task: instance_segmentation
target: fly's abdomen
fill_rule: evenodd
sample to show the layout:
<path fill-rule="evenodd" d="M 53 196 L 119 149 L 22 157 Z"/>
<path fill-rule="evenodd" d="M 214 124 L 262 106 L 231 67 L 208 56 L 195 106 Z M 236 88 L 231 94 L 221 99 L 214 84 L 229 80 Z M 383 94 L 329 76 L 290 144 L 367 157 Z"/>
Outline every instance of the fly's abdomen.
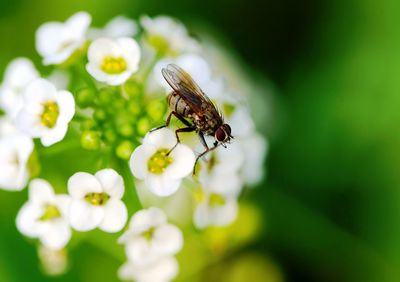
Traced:
<path fill-rule="evenodd" d="M 189 117 L 192 113 L 191 109 L 190 108 L 187 104 L 176 92 L 171 92 L 173 93 L 169 94 L 167 98 L 168 104 L 171 110 L 175 111 L 175 112 L 184 117 Z"/>

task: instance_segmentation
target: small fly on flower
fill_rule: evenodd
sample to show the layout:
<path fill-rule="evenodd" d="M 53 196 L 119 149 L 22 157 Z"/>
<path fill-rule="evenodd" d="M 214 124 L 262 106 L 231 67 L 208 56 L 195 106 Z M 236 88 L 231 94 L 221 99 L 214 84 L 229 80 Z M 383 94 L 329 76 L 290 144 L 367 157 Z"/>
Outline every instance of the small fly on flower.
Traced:
<path fill-rule="evenodd" d="M 180 140 L 178 133 L 185 132 L 191 132 L 195 131 L 199 136 L 201 143 L 205 147 L 205 151 L 198 155 L 193 170 L 194 175 L 197 161 L 203 156 L 209 152 L 215 149 L 220 145 L 226 147 L 225 143 L 229 143 L 233 137 L 231 134 L 231 127 L 225 123 L 222 115 L 214 104 L 200 88 L 188 73 L 178 66 L 170 63 L 167 67 L 162 69 L 162 75 L 168 83 L 174 90 L 168 95 L 167 100 L 171 111 L 167 118 L 165 125 L 154 130 L 169 126 L 172 115 L 173 115 L 188 127 L 178 128 L 175 132 L 178 144 Z M 204 136 L 214 136 L 215 140 L 213 147 L 209 148 Z M 191 122 L 187 120 L 189 118 Z"/>

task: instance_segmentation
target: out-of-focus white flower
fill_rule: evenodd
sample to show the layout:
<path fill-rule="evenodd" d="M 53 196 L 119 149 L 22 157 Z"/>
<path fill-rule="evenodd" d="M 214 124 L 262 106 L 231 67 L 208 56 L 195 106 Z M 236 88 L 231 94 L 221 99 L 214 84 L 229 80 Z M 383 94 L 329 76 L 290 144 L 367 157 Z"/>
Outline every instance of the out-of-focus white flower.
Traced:
<path fill-rule="evenodd" d="M 132 37 L 136 35 L 138 31 L 138 27 L 137 23 L 133 20 L 124 16 L 117 16 L 109 21 L 103 28 L 89 28 L 89 38 L 96 39 L 102 37 L 116 38 L 121 37 Z"/>
<path fill-rule="evenodd" d="M 232 193 L 231 191 L 225 191 L 226 189 L 216 186 L 203 186 L 203 189 L 196 192 L 196 199 L 198 202 L 193 217 L 194 223 L 196 227 L 200 228 L 204 228 L 208 226 L 224 226 L 228 225 L 233 222 L 236 218 L 238 211 L 237 197 L 236 193 Z"/>
<path fill-rule="evenodd" d="M 231 105 L 233 106 L 232 113 L 228 116 L 226 118 L 226 122 L 231 126 L 232 130 L 232 134 L 233 134 L 235 138 L 240 137 L 245 137 L 251 135 L 255 130 L 255 125 L 250 113 L 249 109 L 244 105 L 240 105 L 236 104 L 238 105 Z"/>
<path fill-rule="evenodd" d="M 111 233 L 120 231 L 126 223 L 127 219 L 127 208 L 121 199 L 124 193 L 124 185 L 122 177 L 113 169 L 104 169 L 99 171 L 94 175 L 83 172 L 79 172 L 70 177 L 68 181 L 68 191 L 72 198 L 72 201 L 69 212 L 69 218 L 71 226 L 78 231 L 87 231 L 97 227 L 106 232 Z"/>
<path fill-rule="evenodd" d="M 177 260 L 173 257 L 164 257 L 150 264 L 146 265 L 137 265 L 131 261 L 129 261 L 122 265 L 119 270 L 118 273 L 119 278 L 123 280 L 127 280 L 139 282 L 168 282 L 174 279 L 177 275 L 179 270 L 179 266 Z"/>
<path fill-rule="evenodd" d="M 170 152 L 171 149 L 175 146 L 177 141 L 174 133 L 170 130 L 166 128 L 162 128 L 153 132 L 149 132 L 145 137 L 142 144 L 135 149 L 130 159 L 130 167 L 134 176 L 145 181 L 146 186 L 155 194 L 159 196 L 168 196 L 176 192 L 180 185 L 183 178 L 190 174 L 192 171 L 195 160 L 194 152 L 185 145 L 179 144 Z"/>
<path fill-rule="evenodd" d="M 39 77 L 39 74 L 32 62 L 26 58 L 16 58 L 8 65 L 5 74 L 4 79 L 0 88 L 0 105 L 4 110 L 9 118 L 13 119 L 21 108 L 23 103 L 23 99 L 22 95 L 26 87 L 30 82 Z"/>
<path fill-rule="evenodd" d="M 66 249 L 52 249 L 42 245 L 38 246 L 38 256 L 40 260 L 43 269 L 46 274 L 51 275 L 58 275 L 63 274 L 67 270 L 68 262 L 68 257 Z"/>
<path fill-rule="evenodd" d="M 5 117 L 0 117 L 0 138 L 16 134 L 20 133 L 18 129 L 16 128 L 14 124 L 9 118 Z"/>
<path fill-rule="evenodd" d="M 36 179 L 31 181 L 29 188 L 29 201 L 23 205 L 17 216 L 16 222 L 18 230 L 23 234 L 32 238 L 38 238 L 45 247 L 52 249 L 60 249 L 66 246 L 71 237 L 71 230 L 67 218 L 67 214 L 70 202 L 70 197 L 67 195 L 55 195 L 52 187 L 47 181 L 40 179 Z"/>
<path fill-rule="evenodd" d="M 36 33 L 36 48 L 38 52 L 43 58 L 43 65 L 60 64 L 64 62 L 79 48 L 85 43 L 86 39 L 85 35 L 91 22 L 91 16 L 85 12 L 78 12 L 69 18 L 65 23 L 57 22 L 48 22 L 40 26 Z"/>
<path fill-rule="evenodd" d="M 186 71 L 207 95 L 209 97 L 212 99 L 219 95 L 223 92 L 223 84 L 221 79 L 214 77 L 209 64 L 204 58 L 199 55 L 191 53 L 187 53 L 175 58 L 166 58 L 159 61 L 154 68 L 153 72 L 153 76 L 156 81 L 156 83 L 165 89 L 168 94 L 173 90 L 165 80 L 161 73 L 161 69 L 167 67 L 167 65 L 172 63 L 177 65 Z"/>
<path fill-rule="evenodd" d="M 23 105 L 17 116 L 16 123 L 17 127 L 23 132 L 34 138 L 40 138 L 43 145 L 45 146 L 49 146 L 63 139 L 68 129 L 68 124 L 72 118 L 75 112 L 75 104 L 74 99 L 71 93 L 65 90 L 57 91 L 54 85 L 45 79 L 36 79 L 27 86 L 24 93 L 24 98 Z"/>
<path fill-rule="evenodd" d="M 263 164 L 267 154 L 268 149 L 268 145 L 267 141 L 264 137 L 257 133 L 254 133 L 248 137 L 240 138 L 239 142 L 242 147 L 245 154 L 244 164 L 241 170 L 242 176 L 245 183 L 251 186 L 257 184 L 262 178 L 264 174 L 264 168 Z"/>
<path fill-rule="evenodd" d="M 198 50 L 198 45 L 196 41 L 189 36 L 187 31 L 185 27 L 181 23 L 174 19 L 170 17 L 164 16 L 160 16 L 152 18 L 146 16 L 140 17 L 140 22 L 144 29 L 145 33 L 145 37 L 148 43 L 161 54 L 175 56 L 181 53 L 186 52 L 193 52 Z"/>
<path fill-rule="evenodd" d="M 118 39 L 100 38 L 93 41 L 89 47 L 88 54 L 88 63 L 86 66 L 87 71 L 97 80 L 111 85 L 119 85 L 123 83 L 138 70 L 138 66 L 141 55 L 139 46 L 134 39 L 126 37 L 116 38 Z"/>
<path fill-rule="evenodd" d="M 138 266 L 147 265 L 155 262 L 161 258 L 172 256 L 179 252 L 183 245 L 183 236 L 181 230 L 174 225 L 168 223 L 166 215 L 161 209 L 152 207 L 146 210 L 141 210 L 134 214 L 131 219 L 129 224 L 129 228 L 119 239 L 119 243 L 125 244 L 125 248 L 128 259 Z"/>
<path fill-rule="evenodd" d="M 0 188 L 7 190 L 20 191 L 26 186 L 29 178 L 28 165 L 28 160 L 33 150 L 34 146 L 33 142 L 28 136 L 17 134 L 14 134 L 0 138 Z"/>

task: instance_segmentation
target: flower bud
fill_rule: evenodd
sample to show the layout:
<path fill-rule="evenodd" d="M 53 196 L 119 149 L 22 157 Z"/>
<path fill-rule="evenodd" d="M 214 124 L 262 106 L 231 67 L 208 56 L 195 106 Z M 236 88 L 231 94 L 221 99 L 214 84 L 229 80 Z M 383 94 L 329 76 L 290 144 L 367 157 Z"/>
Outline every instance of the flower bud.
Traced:
<path fill-rule="evenodd" d="M 76 94 L 76 104 L 82 108 L 86 108 L 94 104 L 95 94 L 94 90 L 93 90 L 89 88 L 83 88 L 79 90 L 78 90 Z"/>
<path fill-rule="evenodd" d="M 83 132 L 81 136 L 81 144 L 84 149 L 91 150 L 98 150 L 100 147 L 100 133 L 96 131 L 91 130 L 87 130 Z"/>
<path fill-rule="evenodd" d="M 116 155 L 120 158 L 125 160 L 129 160 L 130 156 L 131 156 L 134 149 L 134 145 L 129 141 L 125 140 L 126 141 L 123 141 L 117 146 L 116 151 Z"/>

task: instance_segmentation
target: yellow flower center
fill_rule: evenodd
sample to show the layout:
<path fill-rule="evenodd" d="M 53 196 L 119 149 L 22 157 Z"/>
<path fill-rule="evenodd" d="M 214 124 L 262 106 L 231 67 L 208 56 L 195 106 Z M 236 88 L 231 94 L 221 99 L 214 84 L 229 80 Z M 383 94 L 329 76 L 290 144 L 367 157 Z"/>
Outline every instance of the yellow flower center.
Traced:
<path fill-rule="evenodd" d="M 127 70 L 127 64 L 124 58 L 120 57 L 116 57 L 108 56 L 104 58 L 102 63 L 100 67 L 102 71 L 103 71 L 108 74 L 119 74 Z"/>
<path fill-rule="evenodd" d="M 160 35 L 154 35 L 156 34 L 147 36 L 147 39 L 150 45 L 155 49 L 161 54 L 165 54 L 170 51 L 170 44 L 168 40 L 164 37 Z"/>
<path fill-rule="evenodd" d="M 43 111 L 41 115 L 41 121 L 43 125 L 49 128 L 53 128 L 55 125 L 57 121 L 59 114 L 59 107 L 57 103 L 53 101 L 48 101 L 43 104 Z"/>
<path fill-rule="evenodd" d="M 150 228 L 146 231 L 142 233 L 142 236 L 147 240 L 151 240 L 155 231 L 155 229 L 156 228 L 152 227 Z"/>
<path fill-rule="evenodd" d="M 38 219 L 41 221 L 46 221 L 54 219 L 61 217 L 61 214 L 58 208 L 54 205 L 49 204 L 45 206 L 45 210 L 41 217 Z"/>
<path fill-rule="evenodd" d="M 169 149 L 167 149 L 163 148 L 158 150 L 152 155 L 148 161 L 148 169 L 151 173 L 156 174 L 162 174 L 167 167 L 173 162 L 173 160 L 170 156 L 166 156 L 169 151 Z"/>
<path fill-rule="evenodd" d="M 103 193 L 96 193 L 92 192 L 85 195 L 85 200 L 89 203 L 96 206 L 105 205 L 110 198 L 110 197 L 107 193 L 101 192 Z"/>
<path fill-rule="evenodd" d="M 212 207 L 223 206 L 226 202 L 223 196 L 220 195 L 215 193 L 211 193 L 209 197 L 209 205 Z"/>

